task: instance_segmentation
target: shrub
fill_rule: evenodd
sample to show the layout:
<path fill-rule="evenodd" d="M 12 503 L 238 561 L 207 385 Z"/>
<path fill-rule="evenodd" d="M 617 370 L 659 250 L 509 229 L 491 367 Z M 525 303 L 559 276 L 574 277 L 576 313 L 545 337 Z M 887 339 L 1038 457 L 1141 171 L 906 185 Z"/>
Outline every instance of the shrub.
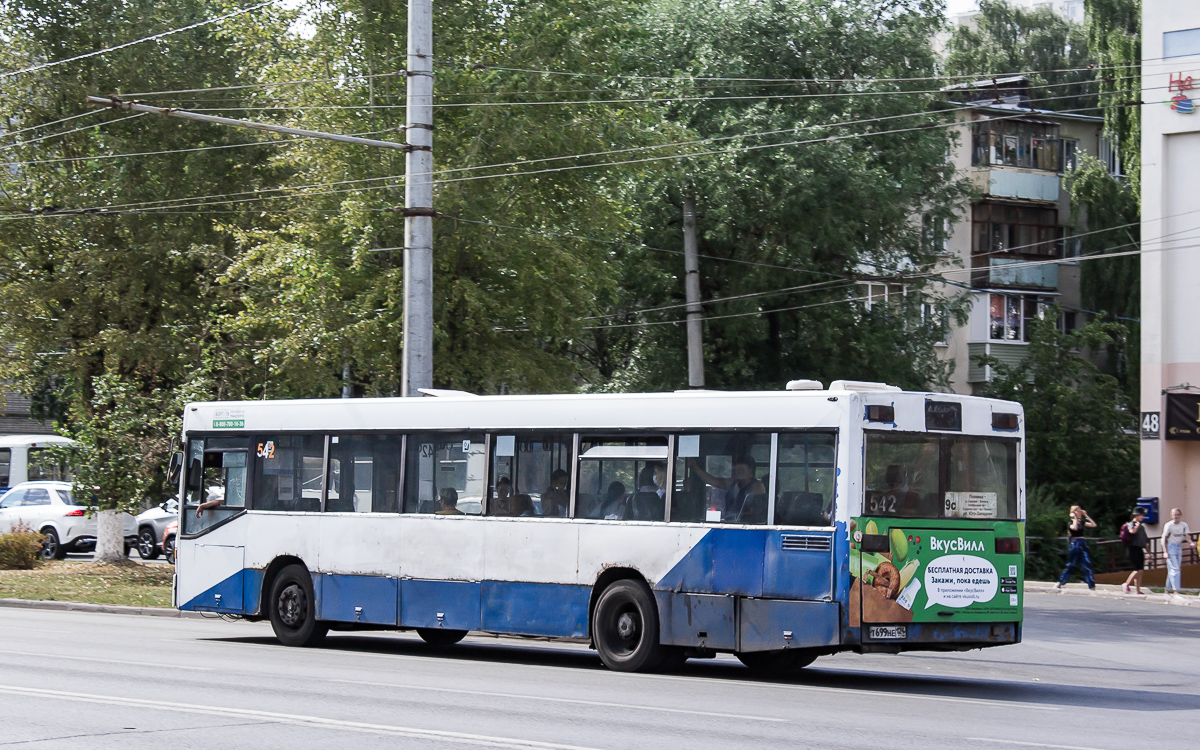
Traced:
<path fill-rule="evenodd" d="M 43 536 L 24 523 L 20 523 L 11 531 L 0 535 L 0 569 L 11 569 L 30 570 L 40 563 L 39 555 L 43 542 Z"/>

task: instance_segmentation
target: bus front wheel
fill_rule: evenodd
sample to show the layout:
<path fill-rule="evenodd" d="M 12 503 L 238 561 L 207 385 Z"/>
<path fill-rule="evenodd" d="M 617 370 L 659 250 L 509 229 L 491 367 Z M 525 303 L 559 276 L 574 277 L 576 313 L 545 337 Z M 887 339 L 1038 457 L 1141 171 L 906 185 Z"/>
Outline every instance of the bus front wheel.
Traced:
<path fill-rule="evenodd" d="M 273 584 L 270 605 L 270 620 L 277 639 L 285 646 L 306 647 L 320 645 L 328 631 L 328 626 L 317 621 L 311 575 L 302 565 L 291 565 L 280 571 Z"/>
<path fill-rule="evenodd" d="M 631 580 L 620 580 L 605 588 L 595 607 L 593 618 L 593 636 L 596 649 L 603 663 L 614 671 L 634 672 L 658 669 L 663 660 L 664 651 L 658 640 L 659 625 L 655 601 L 649 589 L 642 583 Z"/>

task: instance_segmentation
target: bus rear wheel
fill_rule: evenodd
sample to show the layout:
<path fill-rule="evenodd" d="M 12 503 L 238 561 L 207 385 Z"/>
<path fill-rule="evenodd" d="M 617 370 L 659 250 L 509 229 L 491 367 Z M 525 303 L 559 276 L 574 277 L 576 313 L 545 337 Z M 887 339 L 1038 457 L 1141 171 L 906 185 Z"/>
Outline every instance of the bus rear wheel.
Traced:
<path fill-rule="evenodd" d="M 445 630 L 430 628 L 417 628 L 417 633 L 428 645 L 436 647 L 448 647 L 457 643 L 466 636 L 468 631 L 460 630 Z"/>
<path fill-rule="evenodd" d="M 319 645 L 324 639 L 328 631 L 328 626 L 317 621 L 311 575 L 302 565 L 290 565 L 280 571 L 273 584 L 270 602 L 270 620 L 277 639 L 285 646 L 308 647 Z"/>
<path fill-rule="evenodd" d="M 743 664 L 754 672 L 766 675 L 782 675 L 797 671 L 811 665 L 819 654 L 802 648 L 796 650 L 756 652 L 740 652 L 735 655 Z"/>
<path fill-rule="evenodd" d="M 614 671 L 632 672 L 654 670 L 661 666 L 665 652 L 658 641 L 659 624 L 655 601 L 649 589 L 642 583 L 630 580 L 620 580 L 605 588 L 595 606 L 592 631 L 596 649 L 603 663 Z"/>

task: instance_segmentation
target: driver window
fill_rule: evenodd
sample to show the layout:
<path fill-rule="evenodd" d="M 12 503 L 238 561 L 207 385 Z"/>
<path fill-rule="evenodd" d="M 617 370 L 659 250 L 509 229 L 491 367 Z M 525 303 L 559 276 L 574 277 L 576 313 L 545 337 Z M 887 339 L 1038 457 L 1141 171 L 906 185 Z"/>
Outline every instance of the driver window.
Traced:
<path fill-rule="evenodd" d="M 209 438 L 191 441 L 189 448 L 186 506 L 183 515 L 185 533 L 198 533 L 245 509 L 248 459 L 247 441 L 242 438 Z"/>

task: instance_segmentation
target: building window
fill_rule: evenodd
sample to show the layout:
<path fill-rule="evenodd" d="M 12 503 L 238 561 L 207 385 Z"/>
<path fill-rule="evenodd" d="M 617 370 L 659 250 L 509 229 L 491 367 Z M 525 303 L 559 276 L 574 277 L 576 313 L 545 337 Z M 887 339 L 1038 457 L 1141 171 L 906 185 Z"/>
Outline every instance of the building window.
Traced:
<path fill-rule="evenodd" d="M 1076 169 L 1078 166 L 1080 154 L 1079 143 L 1078 139 L 1062 139 L 1062 154 L 1063 164 L 1062 171 L 1066 172 Z"/>
<path fill-rule="evenodd" d="M 859 301 L 863 302 L 864 307 L 867 311 L 871 311 L 875 305 L 887 305 L 893 298 L 900 299 L 907 295 L 907 286 L 900 284 L 890 284 L 882 282 L 860 282 L 857 287 L 860 293 Z"/>
<path fill-rule="evenodd" d="M 1046 311 L 1052 303 L 1048 298 L 1034 295 L 1013 295 L 992 293 L 990 297 L 989 330 L 989 338 L 993 341 L 1026 342 L 1030 341 L 1034 319 L 1044 319 Z"/>
<path fill-rule="evenodd" d="M 1110 174 L 1114 177 L 1123 177 L 1119 153 L 1119 143 L 1115 134 L 1101 136 L 1100 140 L 1098 152 L 1099 159 L 1107 168 Z"/>
<path fill-rule="evenodd" d="M 1058 126 L 1052 123 L 1005 120 L 977 121 L 973 126 L 972 166 L 1008 166 L 1057 172 L 1063 169 L 1062 139 L 1058 135 Z"/>
<path fill-rule="evenodd" d="M 989 203 L 980 203 L 973 207 L 973 232 L 972 253 L 980 254 L 1016 253 L 1026 255 L 1061 257 L 1062 230 L 1058 225 L 1058 213 L 1056 209 Z"/>

